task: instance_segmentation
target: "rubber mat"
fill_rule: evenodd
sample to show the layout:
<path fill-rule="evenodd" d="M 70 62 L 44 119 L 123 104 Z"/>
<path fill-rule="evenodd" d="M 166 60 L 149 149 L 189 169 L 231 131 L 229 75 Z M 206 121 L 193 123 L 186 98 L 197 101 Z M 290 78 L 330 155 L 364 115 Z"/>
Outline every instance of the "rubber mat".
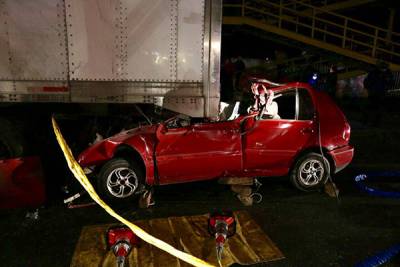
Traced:
<path fill-rule="evenodd" d="M 215 241 L 209 234 L 207 230 L 207 223 L 208 215 L 199 215 L 195 216 L 173 217 L 134 222 L 143 229 L 158 238 L 169 243 L 175 247 L 191 254 L 217 266 L 215 246 Z M 272 261 L 284 258 L 283 254 L 246 211 L 240 211 L 234 213 L 237 223 L 236 234 L 227 241 L 223 255 L 222 266 L 228 266 L 235 263 L 243 265 L 247 265 Z M 106 250 L 105 233 L 109 227 L 114 225 L 97 225 L 95 226 L 87 226 L 83 228 L 72 259 L 71 267 L 116 266 L 116 259 L 112 252 Z M 138 247 L 135 247 L 131 252 L 128 258 L 129 266 L 151 267 L 160 266 L 191 266 L 145 242 L 141 242 Z"/>

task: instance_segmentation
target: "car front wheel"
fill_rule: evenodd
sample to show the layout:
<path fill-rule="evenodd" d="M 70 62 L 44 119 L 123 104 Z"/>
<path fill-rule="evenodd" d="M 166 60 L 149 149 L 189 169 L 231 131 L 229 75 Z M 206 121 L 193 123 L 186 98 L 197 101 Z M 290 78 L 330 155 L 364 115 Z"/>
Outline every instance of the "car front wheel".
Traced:
<path fill-rule="evenodd" d="M 315 153 L 308 153 L 298 159 L 294 167 L 291 172 L 290 177 L 291 181 L 297 189 L 304 191 L 314 191 L 322 187 L 327 181 L 329 177 L 330 171 L 330 166 L 328 160 L 324 157 L 319 154 Z"/>
<path fill-rule="evenodd" d="M 134 163 L 122 158 L 115 158 L 103 165 L 97 177 L 97 188 L 100 196 L 107 202 L 116 203 L 114 204 L 132 203 L 133 200 L 138 197 L 142 188 L 142 182 L 144 179 L 143 173 L 140 167 Z"/>

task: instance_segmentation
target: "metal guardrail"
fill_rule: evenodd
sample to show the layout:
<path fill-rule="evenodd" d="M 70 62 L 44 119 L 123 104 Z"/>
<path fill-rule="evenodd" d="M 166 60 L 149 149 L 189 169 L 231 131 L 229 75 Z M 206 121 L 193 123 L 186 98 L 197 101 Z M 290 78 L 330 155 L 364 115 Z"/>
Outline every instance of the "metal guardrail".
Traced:
<path fill-rule="evenodd" d="M 301 2 L 305 4 L 311 5 L 315 7 L 319 7 L 324 9 L 327 11 L 331 11 L 344 9 L 354 7 L 365 4 L 367 3 L 377 1 L 375 0 L 351 0 L 353 1 L 345 0 L 284 0 L 284 5 L 287 6 L 297 9 L 297 1 Z M 301 9 L 300 7 L 299 10 Z"/>
<path fill-rule="evenodd" d="M 271 25 L 287 31 L 295 33 L 312 39 L 321 41 L 327 44 L 351 51 L 371 58 L 370 63 L 375 59 L 379 59 L 396 64 L 400 64 L 400 33 L 395 32 L 335 13 L 323 9 L 297 0 L 290 1 L 291 5 L 288 5 L 288 1 L 278 0 L 224 0 L 224 16 L 241 17 L 256 20 L 264 24 Z M 296 4 L 296 9 L 291 6 Z"/>

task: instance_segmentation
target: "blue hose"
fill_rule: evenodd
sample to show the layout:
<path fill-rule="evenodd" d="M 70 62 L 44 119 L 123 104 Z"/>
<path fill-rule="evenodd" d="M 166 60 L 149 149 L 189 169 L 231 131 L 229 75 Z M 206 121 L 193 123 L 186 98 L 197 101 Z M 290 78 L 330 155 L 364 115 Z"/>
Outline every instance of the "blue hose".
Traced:
<path fill-rule="evenodd" d="M 364 184 L 363 182 L 367 180 L 367 178 L 382 177 L 400 177 L 400 173 L 398 172 L 380 172 L 382 173 L 377 173 L 363 174 L 357 175 L 355 178 L 356 185 L 360 190 L 365 192 L 370 195 L 381 197 L 390 198 L 400 198 L 400 192 L 383 191 L 375 188 L 370 187 Z"/>
<path fill-rule="evenodd" d="M 361 174 L 356 176 L 355 179 L 356 185 L 360 190 L 365 192 L 370 195 L 375 196 L 389 198 L 396 198 L 396 199 L 400 198 L 400 192 L 383 191 L 378 189 L 366 186 L 363 182 L 367 180 L 367 178 L 371 179 L 378 177 L 400 177 L 400 172 L 372 172 L 368 174 Z M 376 267 L 381 265 L 387 262 L 399 253 L 400 253 L 400 244 L 397 244 L 368 258 L 361 262 L 356 264 L 354 267 Z"/>
<path fill-rule="evenodd" d="M 355 265 L 354 267 L 374 267 L 379 266 L 386 263 L 387 262 L 393 257 L 400 253 L 400 244 L 393 246 L 386 250 L 380 252 Z"/>

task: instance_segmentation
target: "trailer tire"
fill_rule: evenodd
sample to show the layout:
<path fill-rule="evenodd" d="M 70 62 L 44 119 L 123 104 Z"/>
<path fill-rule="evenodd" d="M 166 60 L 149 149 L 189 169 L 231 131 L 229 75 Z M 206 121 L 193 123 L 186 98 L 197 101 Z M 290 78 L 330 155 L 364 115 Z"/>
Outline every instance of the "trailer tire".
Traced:
<path fill-rule="evenodd" d="M 17 129 L 7 120 L 0 118 L 0 159 L 15 158 L 23 156 L 23 139 L 21 135 Z"/>

